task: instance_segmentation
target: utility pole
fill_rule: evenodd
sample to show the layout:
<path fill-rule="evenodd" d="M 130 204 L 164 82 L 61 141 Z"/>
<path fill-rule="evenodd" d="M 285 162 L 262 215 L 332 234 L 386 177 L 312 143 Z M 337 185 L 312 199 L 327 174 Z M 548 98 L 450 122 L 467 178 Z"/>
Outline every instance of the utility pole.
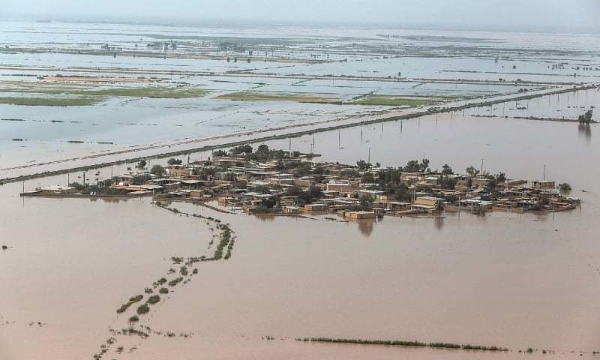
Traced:
<path fill-rule="evenodd" d="M 543 167 L 543 179 L 545 182 L 546 178 L 546 164 L 544 164 Z"/>
<path fill-rule="evenodd" d="M 372 163 L 371 162 L 371 147 L 369 147 L 368 152 L 368 164 Z"/>
<path fill-rule="evenodd" d="M 483 175 L 483 171 L 484 159 L 482 159 L 481 162 L 480 174 Z"/>

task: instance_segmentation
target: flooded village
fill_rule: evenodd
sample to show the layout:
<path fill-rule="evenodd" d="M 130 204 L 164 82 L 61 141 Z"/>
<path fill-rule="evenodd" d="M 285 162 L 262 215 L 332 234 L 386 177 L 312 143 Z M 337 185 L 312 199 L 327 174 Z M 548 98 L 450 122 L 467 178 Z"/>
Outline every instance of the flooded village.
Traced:
<path fill-rule="evenodd" d="M 332 213 L 349 220 L 373 219 L 385 216 L 439 216 L 444 212 L 468 211 L 479 215 L 489 211 L 504 211 L 520 213 L 574 210 L 581 200 L 570 196 L 571 185 L 548 180 L 509 180 L 504 173 L 489 174 L 470 166 L 465 174 L 456 174 L 447 163 L 441 171 L 429 169 L 429 159 L 409 161 L 406 166 L 397 168 L 381 168 L 361 159 L 355 165 L 315 162 L 316 154 L 302 154 L 296 151 L 273 150 L 263 144 L 254 149 L 249 145 L 242 145 L 226 151 L 218 150 L 205 161 L 196 161 L 183 165 L 183 160 L 171 158 L 166 166 L 155 165 L 150 169 L 144 168 L 146 161 L 138 162 L 136 170 L 105 181 L 97 181 L 93 185 L 75 182 L 65 186 L 44 186 L 30 192 L 23 192 L 21 196 L 112 198 L 144 196 L 152 196 L 154 201 L 170 202 L 187 201 L 199 203 L 219 211 L 277 215 L 322 214 Z"/>

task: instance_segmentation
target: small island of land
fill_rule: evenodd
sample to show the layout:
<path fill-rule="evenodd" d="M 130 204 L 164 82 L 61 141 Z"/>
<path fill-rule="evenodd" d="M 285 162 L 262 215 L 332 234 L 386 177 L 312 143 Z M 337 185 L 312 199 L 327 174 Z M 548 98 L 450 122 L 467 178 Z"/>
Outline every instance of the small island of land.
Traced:
<path fill-rule="evenodd" d="M 468 211 L 479 214 L 489 211 L 534 212 L 562 211 L 575 209 L 580 200 L 569 196 L 572 187 L 566 183 L 558 184 L 554 181 L 509 179 L 504 173 L 491 174 L 469 166 L 463 174 L 458 174 L 446 163 L 441 170 L 431 170 L 429 159 L 409 160 L 405 166 L 384 168 L 379 163 L 373 164 L 361 159 L 354 165 L 314 161 L 316 154 L 305 154 L 295 151 L 274 150 L 263 144 L 254 149 L 251 145 L 241 145 L 228 150 L 217 150 L 207 160 L 184 164 L 182 159 L 169 158 L 166 166 L 154 165 L 148 170 L 143 160 L 138 163 L 135 171 L 92 183 L 76 183 L 71 183 L 67 186 L 52 186 L 39 188 L 32 192 L 23 192 L 21 196 L 32 196 L 117 199 L 139 196 L 152 196 L 156 202 L 193 201 L 221 212 L 241 212 L 255 214 L 289 215 L 334 213 L 345 219 L 366 219 L 386 216 L 438 216 L 444 212 Z"/>

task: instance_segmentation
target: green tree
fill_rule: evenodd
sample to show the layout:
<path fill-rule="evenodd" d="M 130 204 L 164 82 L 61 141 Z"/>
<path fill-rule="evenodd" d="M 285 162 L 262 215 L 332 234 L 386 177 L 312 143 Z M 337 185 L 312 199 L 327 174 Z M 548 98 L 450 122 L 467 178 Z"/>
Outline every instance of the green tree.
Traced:
<path fill-rule="evenodd" d="M 580 115 L 578 118 L 578 121 L 583 124 L 589 124 L 592 122 L 593 114 L 593 110 L 589 109 L 584 115 Z"/>
<path fill-rule="evenodd" d="M 361 182 L 364 183 L 373 183 L 375 182 L 375 178 L 373 174 L 370 172 L 365 172 L 361 178 Z"/>
<path fill-rule="evenodd" d="M 499 183 L 503 183 L 507 181 L 506 176 L 504 172 L 500 172 L 500 173 L 495 175 L 495 180 Z"/>
<path fill-rule="evenodd" d="M 364 211 L 371 210 L 374 200 L 372 196 L 368 194 L 362 194 L 360 198 L 360 209 Z"/>
<path fill-rule="evenodd" d="M 372 167 L 372 165 L 363 160 L 359 160 L 358 162 L 357 160 L 357 166 L 358 166 L 360 170 L 366 170 Z"/>
<path fill-rule="evenodd" d="M 248 154 L 252 153 L 253 149 L 251 145 L 245 144 L 247 145 L 241 145 L 233 148 L 231 151 L 232 154 L 237 155 L 242 154 L 240 153 Z"/>
<path fill-rule="evenodd" d="M 267 145 L 263 144 L 262 144 L 257 148 L 257 152 L 265 153 L 269 152 L 269 147 Z"/>
<path fill-rule="evenodd" d="M 403 170 L 406 172 L 419 172 L 420 168 L 419 162 L 416 160 L 410 160 L 404 168 Z"/>
<path fill-rule="evenodd" d="M 467 174 L 472 177 L 476 177 L 478 175 L 480 171 L 478 170 L 473 166 L 469 166 L 466 170 Z"/>
<path fill-rule="evenodd" d="M 131 180 L 131 184 L 134 185 L 142 185 L 147 184 L 150 179 L 151 181 L 151 176 L 147 174 L 142 174 L 140 175 L 135 175 Z"/>
<path fill-rule="evenodd" d="M 405 184 L 399 184 L 401 185 L 396 188 L 395 187 L 394 195 L 394 199 L 398 201 L 409 201 L 411 197 L 411 195 L 408 188 Z"/>
<path fill-rule="evenodd" d="M 449 175 L 453 174 L 453 170 L 452 169 L 448 164 L 444 164 L 443 167 L 443 169 L 441 173 L 444 175 Z"/>
<path fill-rule="evenodd" d="M 559 190 L 561 194 L 568 194 L 572 191 L 572 187 L 567 183 L 563 183 L 559 184 Z"/>
<path fill-rule="evenodd" d="M 165 172 L 165 170 L 163 166 L 156 164 L 157 165 L 153 165 L 149 172 L 157 177 L 161 177 L 164 176 Z"/>
<path fill-rule="evenodd" d="M 167 164 L 171 166 L 174 165 L 181 165 L 183 161 L 180 159 L 170 158 L 167 163 L 169 163 Z"/>
<path fill-rule="evenodd" d="M 310 163 L 304 162 L 303 162 L 296 168 L 294 173 L 295 175 L 300 177 L 309 175 L 311 173 L 311 169 L 312 167 Z"/>
<path fill-rule="evenodd" d="M 438 183 L 441 187 L 443 189 L 447 189 L 454 190 L 457 183 L 457 178 L 450 178 L 447 176 L 443 176 L 438 179 Z"/>

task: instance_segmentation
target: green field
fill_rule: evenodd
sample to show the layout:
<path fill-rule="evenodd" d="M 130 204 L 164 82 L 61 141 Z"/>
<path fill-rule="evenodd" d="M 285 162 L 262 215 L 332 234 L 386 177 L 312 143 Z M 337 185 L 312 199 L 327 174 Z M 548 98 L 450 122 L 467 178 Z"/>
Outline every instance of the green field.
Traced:
<path fill-rule="evenodd" d="M 360 105 L 379 106 L 402 106 L 415 107 L 423 105 L 429 105 L 437 102 L 433 99 L 427 98 L 410 98 L 398 96 L 388 95 L 368 95 L 370 96 L 363 97 L 352 102 L 352 104 Z"/>
<path fill-rule="evenodd" d="M 195 87 L 183 87 L 177 88 L 162 86 L 124 87 L 113 87 L 101 88 L 85 86 L 76 86 L 70 85 L 62 86 L 54 84 L 50 85 L 36 83 L 32 84 L 0 87 L 0 93 L 12 94 L 16 96 L 4 96 L 0 97 L 0 104 L 5 104 L 25 106 L 92 106 L 112 98 L 122 97 L 141 98 L 179 99 L 196 98 L 205 96 L 207 91 L 201 88 Z"/>
<path fill-rule="evenodd" d="M 0 104 L 16 105 L 23 106 L 60 106 L 64 107 L 69 106 L 90 106 L 98 104 L 105 99 L 101 97 L 83 97 L 65 98 L 47 97 L 43 98 L 39 97 L 0 97 Z"/>
<path fill-rule="evenodd" d="M 237 101 L 288 101 L 302 103 L 334 104 L 338 104 L 342 101 L 338 99 L 321 97 L 295 93 L 263 93 L 242 91 L 218 96 L 216 99 L 223 99 Z"/>

